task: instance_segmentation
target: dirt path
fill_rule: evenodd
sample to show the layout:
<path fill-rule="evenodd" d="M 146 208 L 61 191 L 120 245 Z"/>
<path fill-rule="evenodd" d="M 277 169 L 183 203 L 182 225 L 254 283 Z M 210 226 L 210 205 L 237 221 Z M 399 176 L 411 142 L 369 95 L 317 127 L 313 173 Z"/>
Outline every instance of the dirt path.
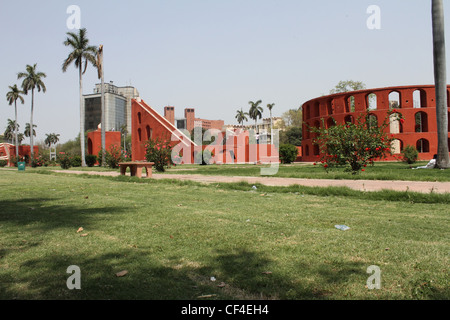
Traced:
<path fill-rule="evenodd" d="M 385 189 L 399 191 L 410 191 L 428 193 L 432 192 L 441 193 L 450 193 L 450 182 L 432 182 L 410 181 L 359 180 L 342 180 L 320 179 L 281 178 L 271 177 L 255 177 L 233 176 L 213 176 L 189 174 L 163 174 L 153 173 L 153 179 L 165 179 L 188 180 L 204 183 L 214 183 L 221 182 L 228 183 L 244 181 L 251 184 L 256 183 L 272 186 L 284 186 L 297 185 L 317 187 L 339 186 L 345 186 L 355 190 L 366 191 L 375 191 Z M 54 170 L 54 172 L 70 173 L 75 174 L 85 174 L 109 176 L 119 176 L 118 172 L 69 171 L 65 170 Z"/>

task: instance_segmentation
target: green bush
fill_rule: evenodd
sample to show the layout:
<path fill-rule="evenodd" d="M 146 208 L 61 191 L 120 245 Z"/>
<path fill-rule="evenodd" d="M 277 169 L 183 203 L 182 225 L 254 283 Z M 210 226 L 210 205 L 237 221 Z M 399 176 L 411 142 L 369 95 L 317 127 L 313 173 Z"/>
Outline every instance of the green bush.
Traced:
<path fill-rule="evenodd" d="M 119 162 L 122 162 L 124 158 L 121 150 L 120 147 L 114 146 L 112 146 L 109 151 L 106 151 L 105 160 L 107 166 L 113 169 L 115 169 L 119 167 Z"/>
<path fill-rule="evenodd" d="M 81 167 L 82 165 L 82 161 L 81 156 L 77 155 L 76 155 L 72 157 L 71 162 L 71 166 L 74 167 Z"/>
<path fill-rule="evenodd" d="M 157 140 L 151 140 L 146 143 L 146 160 L 149 162 L 154 162 L 155 169 L 159 172 L 164 172 L 166 167 L 172 164 L 171 154 L 172 150 L 172 146 L 170 145 L 170 141 L 165 140 L 163 141 L 159 139 Z"/>
<path fill-rule="evenodd" d="M 97 157 L 96 155 L 92 155 L 88 154 L 90 155 L 86 155 L 85 160 L 88 167 L 93 167 L 97 161 Z"/>
<path fill-rule="evenodd" d="M 57 161 L 60 165 L 62 169 L 69 169 L 72 165 L 72 158 L 70 155 L 63 152 L 59 152 L 61 153 L 57 156 Z"/>
<path fill-rule="evenodd" d="M 295 161 L 297 157 L 298 153 L 298 150 L 296 146 L 289 144 L 282 144 L 284 145 L 280 145 L 279 152 L 281 162 L 285 164 L 291 163 Z"/>
<path fill-rule="evenodd" d="M 402 150 L 403 161 L 409 164 L 412 164 L 416 162 L 419 154 L 417 150 L 414 146 L 408 145 Z"/>
<path fill-rule="evenodd" d="M 5 167 L 8 163 L 8 161 L 4 160 L 0 160 L 0 167 Z"/>

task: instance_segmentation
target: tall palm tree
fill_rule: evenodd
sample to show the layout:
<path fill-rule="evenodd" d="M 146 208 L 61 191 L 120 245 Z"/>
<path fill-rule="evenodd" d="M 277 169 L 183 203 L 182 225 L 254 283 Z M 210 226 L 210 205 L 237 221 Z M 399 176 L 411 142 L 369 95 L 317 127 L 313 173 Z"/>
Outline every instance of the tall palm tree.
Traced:
<path fill-rule="evenodd" d="M 19 126 L 16 121 L 9 119 L 7 120 L 8 124 L 4 133 L 4 137 L 6 140 L 7 141 L 13 142 L 13 140 L 17 140 L 16 141 L 18 140 L 14 138 L 17 138 L 16 129 L 18 130 Z"/>
<path fill-rule="evenodd" d="M 24 92 L 20 90 L 19 89 L 15 83 L 13 86 L 9 86 L 10 90 L 6 95 L 6 99 L 7 99 L 10 106 L 13 102 L 15 106 L 15 126 L 14 130 L 15 140 L 16 158 L 18 158 L 19 154 L 18 146 L 19 146 L 18 138 L 18 134 L 17 113 L 17 100 L 20 100 L 21 103 L 24 104 L 24 98 L 20 95 Z"/>
<path fill-rule="evenodd" d="M 89 45 L 89 40 L 86 36 L 87 32 L 85 28 L 80 29 L 78 34 L 71 32 L 67 32 L 67 37 L 63 44 L 72 50 L 64 61 L 62 67 L 62 71 L 66 72 L 69 66 L 73 63 L 76 68 L 78 68 L 79 78 L 80 114 L 80 140 L 81 150 L 82 166 L 86 168 L 85 155 L 85 112 L 83 96 L 83 89 L 82 76 L 86 71 L 89 61 L 93 66 L 97 66 L 96 58 L 97 52 L 97 47 Z"/>
<path fill-rule="evenodd" d="M 446 168 L 450 168 L 450 161 L 448 143 L 448 123 L 447 100 L 446 60 L 445 51 L 444 13 L 443 0 L 432 0 L 432 18 L 433 40 L 434 73 L 435 79 L 437 125 L 438 137 L 438 152 L 437 167 L 442 169 Z"/>
<path fill-rule="evenodd" d="M 237 112 L 235 118 L 237 119 L 238 123 L 242 125 L 243 127 L 243 122 L 248 120 L 247 116 L 249 115 L 246 111 L 245 113 L 241 107 L 241 110 L 237 110 Z"/>
<path fill-rule="evenodd" d="M 263 102 L 260 100 L 259 100 L 255 102 L 251 101 L 249 101 L 250 106 L 249 115 L 251 119 L 255 120 L 255 133 L 257 130 L 257 121 L 258 117 L 260 119 L 262 118 L 263 108 L 259 105 Z"/>
<path fill-rule="evenodd" d="M 30 126 L 31 128 L 30 123 L 26 123 L 25 127 L 24 134 L 26 137 L 30 137 L 31 131 Z M 35 128 L 38 126 L 33 124 L 33 128 L 32 133 L 34 137 L 36 136 L 36 132 L 34 128 Z"/>
<path fill-rule="evenodd" d="M 106 129 L 105 122 L 106 124 L 105 115 L 105 107 L 104 84 L 104 80 L 103 57 L 103 45 L 100 45 L 97 51 L 96 60 L 96 65 L 98 73 L 98 77 L 101 81 L 101 137 L 102 162 L 102 166 L 106 166 Z"/>
<path fill-rule="evenodd" d="M 54 144 L 58 143 L 60 134 L 50 133 L 52 134 L 46 134 L 46 138 L 44 142 L 49 148 L 52 145 L 56 145 Z"/>
<path fill-rule="evenodd" d="M 32 65 L 34 66 L 28 65 L 26 67 L 26 71 L 18 73 L 18 79 L 23 78 L 22 87 L 23 91 L 26 96 L 31 89 L 32 95 L 31 104 L 30 131 L 33 126 L 34 101 L 34 90 L 37 89 L 39 93 L 42 90 L 45 94 L 46 90 L 46 87 L 43 81 L 43 78 L 46 78 L 46 74 L 42 72 L 38 72 L 36 69 L 37 64 Z M 34 155 L 34 138 L 33 134 L 29 134 L 30 140 L 30 145 L 31 159 Z"/>

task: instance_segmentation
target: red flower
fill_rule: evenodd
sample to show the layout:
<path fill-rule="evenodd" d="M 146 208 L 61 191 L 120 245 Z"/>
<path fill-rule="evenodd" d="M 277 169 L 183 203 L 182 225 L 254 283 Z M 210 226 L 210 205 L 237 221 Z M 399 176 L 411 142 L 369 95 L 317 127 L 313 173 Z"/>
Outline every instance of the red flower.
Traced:
<path fill-rule="evenodd" d="M 329 166 L 326 164 L 324 164 L 324 168 L 327 168 Z"/>
<path fill-rule="evenodd" d="M 366 147 L 365 151 L 369 151 L 371 149 L 367 148 Z"/>
<path fill-rule="evenodd" d="M 365 169 L 360 170 L 363 171 L 365 171 Z"/>
<path fill-rule="evenodd" d="M 404 119 L 400 119 L 400 121 L 402 124 L 406 121 Z"/>

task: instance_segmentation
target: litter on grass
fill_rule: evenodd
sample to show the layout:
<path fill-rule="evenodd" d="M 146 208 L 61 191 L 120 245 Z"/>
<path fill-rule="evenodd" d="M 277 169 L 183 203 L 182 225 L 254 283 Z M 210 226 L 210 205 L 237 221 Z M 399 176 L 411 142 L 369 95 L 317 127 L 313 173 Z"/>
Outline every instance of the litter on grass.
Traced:
<path fill-rule="evenodd" d="M 345 225 L 335 225 L 335 229 L 336 228 L 340 230 L 345 231 L 350 229 L 351 228 Z"/>

